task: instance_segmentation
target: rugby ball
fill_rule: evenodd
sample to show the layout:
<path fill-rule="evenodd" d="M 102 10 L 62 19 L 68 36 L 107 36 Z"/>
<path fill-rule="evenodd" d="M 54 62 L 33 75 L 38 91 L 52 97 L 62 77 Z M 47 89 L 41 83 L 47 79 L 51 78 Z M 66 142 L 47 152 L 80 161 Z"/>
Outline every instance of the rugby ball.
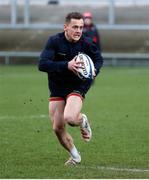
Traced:
<path fill-rule="evenodd" d="M 84 80 L 87 79 L 93 79 L 95 74 L 95 69 L 94 64 L 92 60 L 88 55 L 83 53 L 79 53 L 76 59 L 76 62 L 80 62 L 80 67 L 77 68 L 77 72 L 76 72 L 79 78 Z"/>

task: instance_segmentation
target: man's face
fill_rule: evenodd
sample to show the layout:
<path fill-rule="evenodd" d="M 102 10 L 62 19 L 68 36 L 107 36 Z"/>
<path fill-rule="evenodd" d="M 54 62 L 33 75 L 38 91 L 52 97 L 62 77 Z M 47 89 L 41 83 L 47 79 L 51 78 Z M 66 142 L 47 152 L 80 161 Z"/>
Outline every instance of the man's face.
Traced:
<path fill-rule="evenodd" d="M 68 23 L 64 24 L 64 28 L 66 39 L 70 41 L 71 42 L 75 42 L 79 40 L 81 38 L 83 29 L 84 23 L 83 19 L 71 19 L 70 23 Z"/>

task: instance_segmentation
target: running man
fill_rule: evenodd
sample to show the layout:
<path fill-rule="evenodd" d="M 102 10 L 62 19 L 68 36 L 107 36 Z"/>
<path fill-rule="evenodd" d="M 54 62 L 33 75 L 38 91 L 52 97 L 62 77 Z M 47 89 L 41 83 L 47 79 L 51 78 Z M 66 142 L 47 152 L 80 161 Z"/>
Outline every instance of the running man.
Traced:
<path fill-rule="evenodd" d="M 97 76 L 103 63 L 103 59 L 101 55 L 99 50 L 92 41 L 92 40 L 82 35 L 84 23 L 83 15 L 77 12 L 72 12 L 66 15 L 64 26 L 64 31 L 50 37 L 49 38 L 40 56 L 39 65 L 39 70 L 47 73 L 48 77 L 48 84 L 50 93 L 49 104 L 49 115 L 52 122 L 52 126 L 55 133 L 60 143 L 69 153 L 70 157 L 65 163 L 65 165 L 78 165 L 81 161 L 81 156 L 79 152 L 74 144 L 71 136 L 66 129 L 66 125 L 68 124 L 74 127 L 79 127 L 81 132 L 82 138 L 87 142 L 91 140 L 92 134 L 91 128 L 88 119 L 86 115 L 81 113 L 84 98 L 86 94 L 90 88 L 92 84 L 92 80 L 88 80 L 82 81 L 76 74 L 77 69 L 80 63 L 75 61 L 77 54 L 80 52 L 84 53 L 91 57 L 94 63 L 96 70 L 95 74 Z"/>

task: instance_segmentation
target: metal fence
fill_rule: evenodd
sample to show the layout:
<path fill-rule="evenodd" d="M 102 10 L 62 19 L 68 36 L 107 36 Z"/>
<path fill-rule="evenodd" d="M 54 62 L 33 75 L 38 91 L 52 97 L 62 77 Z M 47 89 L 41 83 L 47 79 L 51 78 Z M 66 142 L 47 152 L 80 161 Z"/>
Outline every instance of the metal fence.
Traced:
<path fill-rule="evenodd" d="M 131 66 L 149 66 L 149 53 L 102 53 L 104 60 L 104 65 L 107 66 Z M 22 59 L 20 58 L 24 58 L 33 59 L 36 64 L 38 60 L 40 55 L 40 52 L 29 52 L 7 51 L 0 51 L 0 63 L 2 63 L 2 57 L 3 59 L 4 57 L 4 61 L 3 65 L 4 63 L 6 65 L 13 64 L 13 62 L 12 58 L 19 58 L 20 64 L 21 64 Z M 26 62 L 27 64 L 27 61 Z M 29 61 L 28 62 L 29 64 Z"/>

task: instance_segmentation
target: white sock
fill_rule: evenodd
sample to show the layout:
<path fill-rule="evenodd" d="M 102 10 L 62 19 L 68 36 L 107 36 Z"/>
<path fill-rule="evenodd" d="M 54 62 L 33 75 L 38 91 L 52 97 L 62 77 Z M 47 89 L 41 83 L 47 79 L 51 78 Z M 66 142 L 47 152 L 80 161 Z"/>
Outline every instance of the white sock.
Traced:
<path fill-rule="evenodd" d="M 74 158 L 80 158 L 80 155 L 78 151 L 74 145 L 73 147 L 70 151 L 71 156 Z"/>

